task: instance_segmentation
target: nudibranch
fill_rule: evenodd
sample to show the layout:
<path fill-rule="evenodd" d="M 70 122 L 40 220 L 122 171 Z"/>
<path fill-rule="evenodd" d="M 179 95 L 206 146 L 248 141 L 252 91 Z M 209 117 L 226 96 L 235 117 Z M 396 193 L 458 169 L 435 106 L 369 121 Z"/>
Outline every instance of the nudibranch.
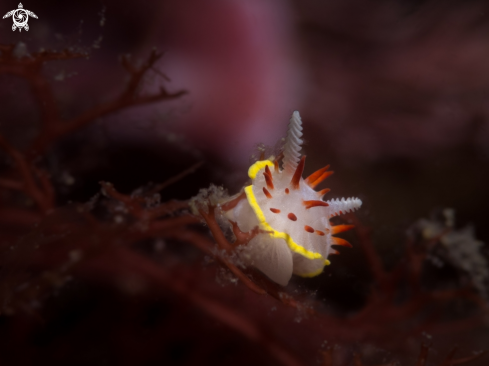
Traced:
<path fill-rule="evenodd" d="M 234 197 L 233 205 L 221 205 L 225 218 L 237 225 L 242 232 L 250 232 L 254 230 L 256 235 L 239 251 L 240 257 L 245 264 L 254 266 L 275 282 L 283 286 L 287 285 L 293 273 L 305 277 L 313 277 L 322 273 L 324 266 L 329 264 L 328 255 L 339 253 L 331 247 L 335 245 L 352 246 L 345 240 L 332 235 L 351 229 L 353 225 L 332 225 L 329 220 L 331 217 L 353 211 L 361 207 L 362 201 L 357 198 L 321 200 L 330 189 L 314 190 L 316 186 L 333 173 L 329 170 L 329 165 L 303 179 L 302 175 L 306 158 L 300 154 L 302 142 L 302 124 L 299 112 L 293 112 L 284 146 L 282 159 L 272 157 L 255 162 L 249 169 L 248 174 L 252 181 L 251 185 L 245 186 L 244 191 Z"/>

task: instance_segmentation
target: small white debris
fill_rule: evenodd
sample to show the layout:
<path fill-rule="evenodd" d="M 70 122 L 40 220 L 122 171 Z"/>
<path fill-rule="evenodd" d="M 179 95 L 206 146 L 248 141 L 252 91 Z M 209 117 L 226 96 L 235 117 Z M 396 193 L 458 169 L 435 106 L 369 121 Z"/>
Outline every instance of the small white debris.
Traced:
<path fill-rule="evenodd" d="M 19 59 L 30 56 L 29 55 L 27 49 L 26 44 L 22 42 L 20 42 L 16 44 L 13 51 L 13 56 L 18 59 Z"/>
<path fill-rule="evenodd" d="M 77 249 L 69 252 L 69 257 L 72 262 L 76 262 L 80 261 L 83 257 L 83 254 L 81 250 Z"/>
<path fill-rule="evenodd" d="M 156 252 L 160 252 L 165 248 L 166 244 L 164 240 L 160 238 L 161 239 L 157 239 L 154 244 L 154 249 Z"/>
<path fill-rule="evenodd" d="M 114 221 L 116 224 L 120 224 L 124 222 L 124 217 L 121 215 L 118 215 L 114 216 Z"/>

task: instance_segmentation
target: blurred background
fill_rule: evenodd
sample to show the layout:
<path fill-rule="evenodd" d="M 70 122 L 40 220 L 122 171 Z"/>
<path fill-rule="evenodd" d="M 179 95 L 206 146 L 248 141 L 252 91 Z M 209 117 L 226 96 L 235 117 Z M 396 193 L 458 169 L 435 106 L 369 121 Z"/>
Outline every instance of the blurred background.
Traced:
<path fill-rule="evenodd" d="M 216 183 L 225 183 L 232 191 L 241 188 L 254 144 L 274 145 L 284 135 L 291 112 L 299 109 L 304 120 L 305 151 L 308 156 L 307 173 L 329 162 L 338 173 L 330 182 L 336 196 L 357 195 L 366 200 L 365 210 L 375 210 L 372 219 L 403 225 L 429 212 L 435 206 L 454 206 L 463 221 L 472 221 L 483 231 L 487 198 L 489 139 L 487 92 L 489 77 L 485 62 L 489 56 L 487 6 L 483 1 L 272 1 L 189 1 L 112 2 L 88 1 L 71 3 L 52 1 L 29 4 L 40 19 L 30 19 L 31 32 L 11 32 L 11 17 L 0 22 L 2 43 L 24 43 L 27 52 L 70 47 L 91 52 L 89 59 L 46 65 L 47 73 L 51 72 L 56 93 L 67 118 L 119 92 L 126 77 L 117 60 L 124 54 L 142 62 L 153 47 L 166 54 L 146 82 L 146 90 L 151 92 L 163 84 L 169 91 L 186 90 L 188 94 L 176 101 L 135 108 L 97 122 L 90 130 L 91 142 L 78 147 L 89 150 L 107 146 L 127 149 L 128 154 L 116 159 L 122 170 L 128 170 L 136 153 L 150 155 L 149 159 L 164 159 L 174 148 L 183 151 L 177 159 L 205 159 Z M 15 77 L 3 77 L 1 115 L 31 118 L 35 111 L 19 107 L 33 102 L 18 95 L 29 93 Z M 153 162 L 148 161 L 142 174 L 133 174 L 125 188 L 133 189 L 166 173 Z M 12 134 L 21 132 L 26 139 L 30 137 L 22 123 L 4 124 L 0 127 Z M 86 160 L 90 151 L 78 152 L 69 158 Z M 17 3 L 2 2 L 2 7 L 16 9 Z M 78 197 L 88 199 L 92 186 Z M 98 160 L 113 158 L 96 153 Z M 188 188 L 183 198 L 195 193 Z"/>
<path fill-rule="evenodd" d="M 449 207 L 456 211 L 456 227 L 473 225 L 477 239 L 489 243 L 489 5 L 486 1 L 388 0 L 315 0 L 287 1 L 283 0 L 83 1 L 41 1 L 23 2 L 24 8 L 33 11 L 39 19 L 29 18 L 29 32 L 11 31 L 12 19 L 0 20 L 0 43 L 14 43 L 22 56 L 43 49 L 61 50 L 67 48 L 89 52 L 88 59 L 54 62 L 44 65 L 64 118 L 69 118 L 118 94 L 128 79 L 119 61 L 124 54 L 141 63 L 153 48 L 166 53 L 145 80 L 144 92 L 151 92 L 163 85 L 171 92 L 186 90 L 182 98 L 132 108 L 100 119 L 57 144 L 47 156 L 48 165 L 55 174 L 60 203 L 87 201 L 99 191 L 98 181 L 109 181 L 126 194 L 150 182 L 162 182 L 198 162 L 205 162 L 194 174 L 162 191 L 162 199 L 188 199 L 210 183 L 223 184 L 233 195 L 245 184 L 251 155 L 259 142 L 273 146 L 285 133 L 291 113 L 299 109 L 304 123 L 304 150 L 307 155 L 306 175 L 329 163 L 335 172 L 326 185 L 332 189 L 327 198 L 358 196 L 364 203 L 357 216 L 364 225 L 371 228 L 374 242 L 382 253 L 387 268 L 402 257 L 407 232 L 413 223 L 437 210 Z M 25 81 L 10 75 L 0 75 L 0 132 L 18 146 L 25 146 L 38 130 L 38 110 Z M 345 253 L 329 274 L 299 285 L 313 290 L 338 308 L 355 311 L 365 287 L 362 270 L 354 268 L 363 262 L 362 253 L 354 249 Z M 487 345 L 487 337 L 471 337 L 472 351 Z M 17 1 L 0 1 L 0 13 L 17 8 Z"/>

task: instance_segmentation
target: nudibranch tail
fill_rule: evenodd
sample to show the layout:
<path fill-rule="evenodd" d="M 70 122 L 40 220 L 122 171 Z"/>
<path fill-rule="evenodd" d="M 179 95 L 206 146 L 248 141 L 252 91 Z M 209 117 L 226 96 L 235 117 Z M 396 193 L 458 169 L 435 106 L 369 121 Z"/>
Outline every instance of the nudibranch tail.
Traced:
<path fill-rule="evenodd" d="M 301 118 L 298 111 L 294 111 L 290 120 L 285 144 L 283 153 L 284 157 L 284 169 L 287 173 L 292 174 L 295 172 L 301 156 L 300 152 L 302 143 L 301 137 L 302 135 L 302 123 Z"/>

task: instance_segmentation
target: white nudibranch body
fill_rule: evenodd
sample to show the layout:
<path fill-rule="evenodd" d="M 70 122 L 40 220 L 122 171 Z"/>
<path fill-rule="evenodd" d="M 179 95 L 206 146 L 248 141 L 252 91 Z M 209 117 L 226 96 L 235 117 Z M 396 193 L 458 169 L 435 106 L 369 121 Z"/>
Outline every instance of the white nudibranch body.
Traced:
<path fill-rule="evenodd" d="M 305 277 L 312 277 L 322 273 L 324 266 L 329 264 L 328 255 L 338 253 L 331 245 L 352 246 L 345 240 L 332 235 L 351 229 L 353 225 L 340 225 L 332 226 L 329 219 L 334 216 L 343 214 L 360 208 L 362 201 L 357 198 L 323 201 L 322 196 L 330 190 L 324 189 L 318 192 L 313 189 L 332 173 L 327 165 L 303 180 L 302 174 L 306 157 L 300 155 L 302 130 L 299 113 L 295 110 L 291 119 L 283 153 L 283 169 L 280 168 L 278 159 L 259 160 L 249 168 L 248 174 L 253 183 L 244 188 L 245 197 L 223 214 L 227 219 L 236 223 L 241 231 L 249 232 L 258 227 L 259 231 L 240 251 L 240 257 L 246 264 L 254 266 L 278 284 L 287 285 L 293 273 Z"/>

